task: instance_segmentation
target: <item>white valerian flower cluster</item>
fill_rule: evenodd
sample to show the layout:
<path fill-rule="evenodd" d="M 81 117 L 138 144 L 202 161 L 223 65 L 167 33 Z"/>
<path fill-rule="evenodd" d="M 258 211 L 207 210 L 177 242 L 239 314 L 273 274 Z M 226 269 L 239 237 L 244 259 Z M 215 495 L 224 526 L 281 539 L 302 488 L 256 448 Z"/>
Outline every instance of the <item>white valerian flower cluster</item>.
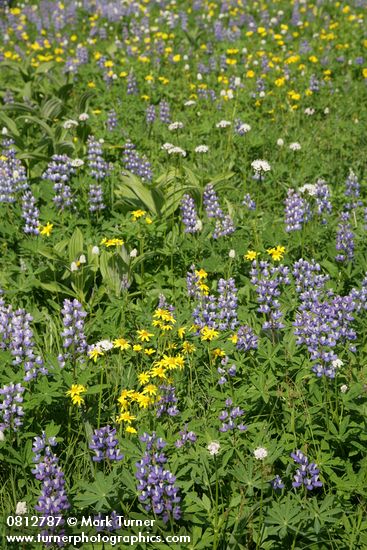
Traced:
<path fill-rule="evenodd" d="M 229 126 L 231 126 L 231 122 L 227 120 L 222 120 L 216 124 L 216 127 L 219 128 L 225 128 Z"/>
<path fill-rule="evenodd" d="M 165 143 L 162 147 L 162 149 L 167 151 L 167 153 L 171 155 L 174 154 L 180 155 L 184 157 L 186 157 L 186 151 L 179 147 L 169 143 Z"/>
<path fill-rule="evenodd" d="M 271 170 L 271 166 L 270 165 L 266 160 L 258 159 L 256 160 L 255 160 L 251 163 L 251 167 L 257 172 L 268 172 Z"/>
<path fill-rule="evenodd" d="M 196 153 L 207 153 L 209 151 L 209 147 L 205 145 L 200 145 L 196 147 L 195 150 Z"/>
<path fill-rule="evenodd" d="M 241 125 L 236 128 L 237 132 L 241 134 L 243 134 L 247 133 L 251 130 L 251 126 L 250 125 L 246 123 L 242 123 Z"/>
<path fill-rule="evenodd" d="M 316 184 L 306 184 L 304 185 L 297 190 L 302 194 L 306 192 L 311 196 L 315 196 L 316 194 L 317 188 Z"/>
<path fill-rule="evenodd" d="M 63 128 L 66 129 L 70 129 L 74 127 L 78 126 L 78 122 L 72 119 L 68 119 L 70 120 L 66 120 L 63 124 Z"/>
<path fill-rule="evenodd" d="M 89 119 L 89 115 L 88 114 L 84 112 L 85 113 L 81 113 L 78 118 L 79 118 L 79 121 L 85 121 Z"/>
<path fill-rule="evenodd" d="M 207 447 L 208 450 L 211 455 L 213 456 L 218 454 L 220 447 L 220 443 L 216 441 L 212 441 L 214 442 L 209 443 Z"/>
<path fill-rule="evenodd" d="M 260 447 L 254 450 L 254 457 L 258 460 L 263 460 L 268 456 L 268 452 L 266 448 Z"/>
<path fill-rule="evenodd" d="M 301 150 L 301 146 L 298 142 L 294 142 L 289 145 L 289 149 L 293 151 L 297 151 Z"/>
<path fill-rule="evenodd" d="M 185 125 L 181 122 L 177 121 L 170 124 L 169 124 L 168 128 L 170 131 L 179 130 L 177 129 L 182 129 L 184 126 Z"/>
<path fill-rule="evenodd" d="M 196 101 L 192 100 L 188 100 L 184 103 L 185 104 L 183 105 L 187 107 L 192 106 L 196 104 Z"/>
<path fill-rule="evenodd" d="M 71 162 L 71 166 L 76 168 L 80 167 L 84 165 L 84 161 L 82 159 L 76 158 L 78 159 L 73 159 Z"/>

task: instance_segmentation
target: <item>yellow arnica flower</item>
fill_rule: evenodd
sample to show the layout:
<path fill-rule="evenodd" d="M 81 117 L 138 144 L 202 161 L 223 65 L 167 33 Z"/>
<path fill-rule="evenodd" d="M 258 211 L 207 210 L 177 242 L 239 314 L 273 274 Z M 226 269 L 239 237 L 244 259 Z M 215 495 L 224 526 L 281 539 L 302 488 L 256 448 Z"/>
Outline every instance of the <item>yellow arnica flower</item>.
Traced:
<path fill-rule="evenodd" d="M 278 261 L 282 259 L 284 255 L 285 251 L 285 247 L 279 245 L 275 248 L 273 248 L 267 249 L 268 254 L 272 256 L 272 258 L 274 261 Z"/>
<path fill-rule="evenodd" d="M 103 238 L 100 244 L 104 244 L 107 247 L 118 246 L 122 246 L 124 243 L 125 242 L 121 239 L 115 238 L 109 239 Z"/>
<path fill-rule="evenodd" d="M 204 341 L 210 341 L 218 337 L 219 333 L 219 332 L 213 329 L 206 326 L 201 329 L 201 340 Z"/>
<path fill-rule="evenodd" d="M 150 375 L 148 373 L 144 372 L 138 375 L 138 377 L 139 383 L 143 385 L 150 381 Z"/>
<path fill-rule="evenodd" d="M 77 384 L 79 385 L 72 385 L 70 390 L 66 391 L 66 395 L 70 396 L 71 399 L 73 404 L 79 406 L 83 404 L 84 404 L 84 400 L 81 396 L 80 394 L 84 393 L 88 390 L 82 385 Z"/>
<path fill-rule="evenodd" d="M 95 362 L 96 362 L 99 356 L 103 356 L 104 354 L 100 349 L 96 348 L 95 348 L 88 351 L 88 355 L 90 359 L 91 359 Z"/>
<path fill-rule="evenodd" d="M 132 420 L 134 420 L 137 418 L 128 411 L 124 411 L 126 412 L 122 412 L 116 419 L 117 424 L 118 423 L 125 422 L 129 424 L 131 424 Z"/>
<path fill-rule="evenodd" d="M 252 261 L 256 259 L 256 257 L 260 254 L 257 252 L 252 250 L 248 250 L 246 255 L 244 255 L 244 259 Z"/>
<path fill-rule="evenodd" d="M 133 217 L 134 222 L 135 221 L 140 218 L 144 216 L 145 216 L 146 212 L 140 209 L 136 210 L 131 212 L 131 213 Z"/>
<path fill-rule="evenodd" d="M 186 341 L 184 343 L 183 341 L 182 348 L 183 352 L 189 354 L 189 353 L 193 353 L 196 349 L 194 345 Z"/>
<path fill-rule="evenodd" d="M 126 339 L 122 338 L 118 338 L 113 341 L 114 348 L 117 348 L 121 350 L 126 350 L 130 348 L 131 346 Z"/>
<path fill-rule="evenodd" d="M 51 233 L 54 225 L 49 222 L 46 222 L 48 223 L 44 226 L 40 225 L 38 228 L 40 235 L 49 236 L 50 236 Z"/>
<path fill-rule="evenodd" d="M 158 387 L 153 384 L 149 384 L 143 389 L 142 393 L 144 394 L 153 395 L 153 396 L 157 394 Z"/>
<path fill-rule="evenodd" d="M 135 434 L 137 433 L 137 430 L 133 427 L 129 425 L 128 425 L 125 430 L 125 432 Z"/>
<path fill-rule="evenodd" d="M 153 333 L 149 333 L 149 332 L 143 329 L 137 331 L 138 337 L 139 340 L 143 342 L 149 342 L 151 337 L 153 336 Z"/>

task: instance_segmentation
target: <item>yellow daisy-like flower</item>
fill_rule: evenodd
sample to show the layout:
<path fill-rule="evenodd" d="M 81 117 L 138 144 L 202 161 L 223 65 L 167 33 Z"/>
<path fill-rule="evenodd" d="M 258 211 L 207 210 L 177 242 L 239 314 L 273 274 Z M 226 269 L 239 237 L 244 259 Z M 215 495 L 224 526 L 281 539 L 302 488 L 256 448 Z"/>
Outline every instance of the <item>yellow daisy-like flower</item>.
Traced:
<path fill-rule="evenodd" d="M 125 430 L 125 432 L 135 434 L 137 433 L 137 430 L 133 427 L 129 425 L 128 425 Z"/>
<path fill-rule="evenodd" d="M 214 358 L 221 357 L 225 357 L 225 351 L 219 348 L 215 348 L 212 352 L 212 354 Z"/>
<path fill-rule="evenodd" d="M 180 327 L 182 328 L 178 328 L 177 331 L 178 335 L 180 339 L 183 339 L 184 335 L 185 335 L 186 329 L 185 327 Z"/>
<path fill-rule="evenodd" d="M 142 408 L 145 409 L 149 407 L 149 405 L 153 404 L 154 402 L 152 398 L 148 395 L 141 393 L 137 395 L 136 401 L 140 407 L 138 408 Z"/>
<path fill-rule="evenodd" d="M 87 390 L 85 386 L 78 384 L 76 385 L 72 385 L 70 389 L 66 393 L 66 395 L 70 396 L 71 399 L 73 404 L 79 406 L 83 404 L 84 400 L 81 396 L 82 393 L 86 393 Z"/>
<path fill-rule="evenodd" d="M 140 374 L 139 373 L 138 378 L 139 382 L 141 385 L 145 385 L 150 379 L 150 375 L 146 372 L 144 372 Z"/>
<path fill-rule="evenodd" d="M 138 337 L 139 340 L 143 342 L 149 342 L 151 337 L 154 336 L 153 333 L 150 333 L 146 330 L 142 329 L 137 331 Z"/>
<path fill-rule="evenodd" d="M 128 411 L 124 411 L 126 412 L 122 412 L 116 419 L 117 424 L 118 423 L 125 422 L 129 424 L 131 424 L 132 421 L 136 419 L 137 418 Z"/>
<path fill-rule="evenodd" d="M 113 341 L 114 348 L 117 348 L 123 351 L 129 349 L 131 346 L 126 339 L 122 338 L 118 338 Z"/>
<path fill-rule="evenodd" d="M 52 224 L 49 222 L 47 222 L 47 223 L 45 226 L 39 225 L 38 228 L 40 235 L 43 235 L 49 237 L 53 229 L 53 224 Z"/>
<path fill-rule="evenodd" d="M 103 238 L 100 244 L 104 244 L 107 247 L 117 246 L 121 246 L 125 243 L 124 242 L 122 239 L 114 238 L 111 239 Z"/>
<path fill-rule="evenodd" d="M 158 388 L 153 384 L 149 384 L 144 388 L 142 392 L 143 394 L 147 394 L 151 396 L 153 396 L 157 394 Z"/>
<path fill-rule="evenodd" d="M 257 252 L 252 250 L 248 250 L 246 255 L 244 255 L 244 259 L 252 261 L 256 259 L 256 257 L 260 254 Z"/>
<path fill-rule="evenodd" d="M 267 249 L 268 254 L 271 255 L 271 256 L 274 261 L 278 261 L 282 259 L 285 253 L 285 247 L 283 246 L 278 245 L 276 248 L 273 248 Z"/>
<path fill-rule="evenodd" d="M 133 351 L 134 351 L 138 352 L 142 350 L 144 348 L 139 344 L 134 344 L 133 347 Z"/>
<path fill-rule="evenodd" d="M 144 350 L 144 353 L 149 356 L 155 354 L 156 352 L 156 350 L 152 348 L 148 348 Z"/>
<path fill-rule="evenodd" d="M 219 336 L 219 332 L 212 328 L 206 326 L 202 328 L 200 332 L 201 334 L 201 340 L 204 341 L 211 341 Z"/>
<path fill-rule="evenodd" d="M 146 216 L 145 220 L 148 225 L 149 223 L 149 225 L 153 223 L 153 221 L 150 217 Z"/>
<path fill-rule="evenodd" d="M 184 353 L 189 354 L 190 354 L 197 350 L 196 349 L 194 345 L 186 341 L 182 343 L 182 349 Z"/>
<path fill-rule="evenodd" d="M 96 348 L 95 348 L 88 351 L 88 355 L 90 359 L 91 359 L 95 362 L 97 361 L 98 357 L 103 356 L 104 354 L 100 349 Z"/>
<path fill-rule="evenodd" d="M 166 379 L 167 378 L 164 366 L 162 365 L 156 365 L 151 369 L 150 373 L 152 377 L 157 377 L 162 379 Z"/>
<path fill-rule="evenodd" d="M 229 337 L 229 340 L 234 344 L 236 344 L 238 341 L 238 336 L 237 334 L 233 334 L 233 335 Z"/>
<path fill-rule="evenodd" d="M 135 221 L 140 218 L 145 216 L 146 214 L 146 212 L 140 209 L 136 210 L 131 212 L 131 213 L 133 217 L 133 221 Z"/>

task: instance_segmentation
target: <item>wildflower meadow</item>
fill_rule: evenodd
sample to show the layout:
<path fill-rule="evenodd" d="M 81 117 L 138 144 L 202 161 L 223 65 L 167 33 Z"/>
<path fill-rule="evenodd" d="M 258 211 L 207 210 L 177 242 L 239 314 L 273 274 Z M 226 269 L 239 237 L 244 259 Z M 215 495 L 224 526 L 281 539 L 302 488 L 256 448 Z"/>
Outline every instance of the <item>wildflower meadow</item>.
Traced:
<path fill-rule="evenodd" d="M 42 548 L 224 550 L 367 550 L 367 0 L 45 0 L 1 1 L 0 13 L 0 548 L 28 550 Z"/>

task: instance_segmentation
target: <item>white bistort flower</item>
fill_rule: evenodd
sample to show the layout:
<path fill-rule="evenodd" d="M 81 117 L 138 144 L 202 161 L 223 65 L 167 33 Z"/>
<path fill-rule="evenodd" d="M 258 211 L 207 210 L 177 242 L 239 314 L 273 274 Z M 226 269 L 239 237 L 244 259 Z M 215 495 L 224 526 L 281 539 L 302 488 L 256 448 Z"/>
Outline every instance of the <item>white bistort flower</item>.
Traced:
<path fill-rule="evenodd" d="M 92 249 L 92 254 L 97 255 L 99 255 L 100 250 L 98 246 L 93 246 Z"/>
<path fill-rule="evenodd" d="M 85 121 L 89 119 L 89 115 L 88 114 L 84 112 L 85 113 L 81 113 L 78 118 L 79 118 L 79 121 Z"/>
<path fill-rule="evenodd" d="M 243 134 L 247 133 L 251 130 L 251 126 L 250 125 L 246 123 L 242 123 L 241 125 L 236 128 L 237 132 L 242 135 Z"/>
<path fill-rule="evenodd" d="M 284 140 L 281 138 L 280 137 L 277 141 L 277 145 L 280 147 L 284 146 Z"/>
<path fill-rule="evenodd" d="M 341 393 L 345 394 L 348 390 L 348 386 L 344 384 L 340 386 L 340 389 Z"/>

